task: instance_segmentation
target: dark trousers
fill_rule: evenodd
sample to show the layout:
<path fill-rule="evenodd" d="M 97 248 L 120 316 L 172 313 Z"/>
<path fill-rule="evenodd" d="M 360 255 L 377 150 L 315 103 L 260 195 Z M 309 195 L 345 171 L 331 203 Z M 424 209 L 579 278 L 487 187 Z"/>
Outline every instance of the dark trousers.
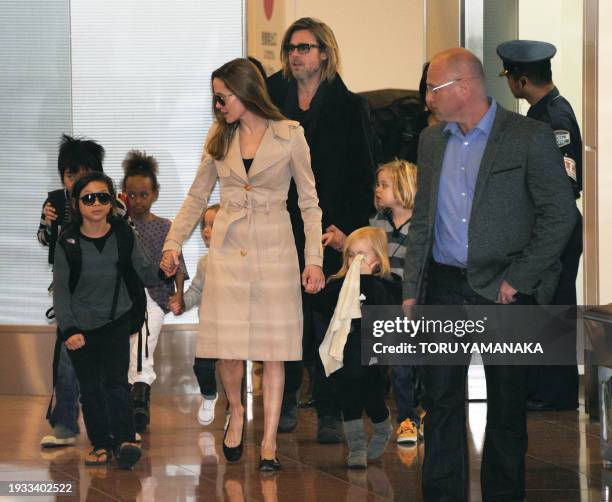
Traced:
<path fill-rule="evenodd" d="M 361 366 L 361 335 L 360 331 L 350 333 L 344 348 L 343 367 L 336 372 L 331 374 L 327 383 L 340 390 L 340 402 L 342 406 L 342 413 L 344 422 L 361 419 L 364 410 L 373 423 L 380 423 L 388 418 L 389 412 L 385 402 L 385 393 L 387 381 L 387 366 Z"/>
<path fill-rule="evenodd" d="M 296 397 L 300 389 L 302 382 L 304 365 L 314 367 L 314 382 L 312 382 L 313 396 L 318 416 L 332 416 L 340 419 L 340 391 L 337 380 L 326 378 L 319 354 L 318 349 L 325 335 L 326 325 L 324 321 L 312 307 L 312 295 L 302 292 L 302 301 L 304 321 L 302 342 L 303 348 L 303 360 L 285 362 L 285 383 L 283 401 L 283 409 L 287 409 L 296 402 Z"/>
<path fill-rule="evenodd" d="M 194 361 L 193 370 L 198 382 L 201 394 L 207 398 L 214 399 L 217 393 L 217 388 L 215 372 L 216 364 L 217 359 L 200 358 L 196 357 Z"/>
<path fill-rule="evenodd" d="M 57 367 L 57 373 L 54 391 L 55 395 L 55 404 L 49 416 L 49 422 L 52 427 L 59 425 L 63 426 L 73 432 L 75 435 L 79 433 L 78 418 L 79 412 L 79 388 L 77 378 L 67 350 L 63 342 L 59 351 Z"/>
<path fill-rule="evenodd" d="M 135 438 L 134 433 L 133 413 L 127 376 L 130 357 L 130 324 L 127 314 L 100 328 L 85 333 L 85 344 L 82 348 L 69 352 L 80 386 L 83 416 L 89 438 L 94 448 L 114 448 L 125 442 L 133 442 Z"/>
<path fill-rule="evenodd" d="M 528 391 L 529 399 L 549 403 L 561 409 L 576 409 L 578 405 L 579 382 L 577 365 L 565 366 L 533 366 L 528 369 Z M 580 216 L 566 247 L 561 256 L 562 270 L 557 288 L 551 305 L 577 305 L 576 281 L 580 259 L 583 249 L 583 225 L 582 216 Z"/>
<path fill-rule="evenodd" d="M 423 366 L 422 375 L 427 413 L 425 420 L 425 452 L 422 478 L 424 501 L 468 501 L 469 471 L 466 423 L 465 392 L 468 363 L 468 359 L 465 365 L 455 366 Z M 525 366 L 501 366 L 487 365 L 485 359 L 485 370 L 488 400 L 486 428 L 481 470 L 481 485 L 483 501 L 523 501 L 525 496 L 525 456 L 527 449 L 526 408 L 527 371 Z M 489 305 L 494 303 L 479 295 L 470 288 L 463 270 L 434 264 L 429 270 L 426 303 L 433 305 Z M 517 295 L 517 304 L 533 304 L 533 298 L 523 295 Z"/>

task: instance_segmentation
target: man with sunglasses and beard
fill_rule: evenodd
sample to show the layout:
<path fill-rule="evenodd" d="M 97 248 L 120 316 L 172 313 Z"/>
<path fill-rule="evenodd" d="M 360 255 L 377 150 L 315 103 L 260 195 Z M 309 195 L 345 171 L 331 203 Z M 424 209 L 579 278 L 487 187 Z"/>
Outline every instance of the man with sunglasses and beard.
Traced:
<path fill-rule="evenodd" d="M 369 110 L 365 99 L 349 91 L 338 73 L 340 65 L 339 48 L 332 30 L 324 23 L 312 18 L 303 18 L 294 22 L 284 34 L 281 49 L 282 70 L 269 77 L 266 85 L 273 102 L 287 118 L 299 121 L 303 127 L 310 150 L 319 201 L 323 214 L 324 246 L 324 272 L 327 277 L 339 270 L 342 260 L 341 253 L 345 237 L 356 229 L 369 224 L 369 216 L 373 211 L 373 191 L 375 164 L 372 141 L 373 133 L 369 120 Z M 278 432 L 291 432 L 297 424 L 297 404 L 304 364 L 308 368 L 312 383 L 314 378 L 313 392 L 318 418 L 317 440 L 321 443 L 338 443 L 343 441 L 340 417 L 339 399 L 333 381 L 325 378 L 317 350 L 325 331 L 325 325 L 312 312 L 310 296 L 303 295 L 304 330 L 303 339 L 303 362 L 285 362 L 285 389 Z M 296 188 L 292 182 L 287 201 L 301 267 L 304 268 L 304 235 Z"/>

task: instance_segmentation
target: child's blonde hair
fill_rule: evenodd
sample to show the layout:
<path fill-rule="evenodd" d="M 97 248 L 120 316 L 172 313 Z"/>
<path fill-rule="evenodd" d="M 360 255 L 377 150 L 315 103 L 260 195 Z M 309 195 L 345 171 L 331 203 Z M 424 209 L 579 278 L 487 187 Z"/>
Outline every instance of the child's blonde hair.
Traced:
<path fill-rule="evenodd" d="M 330 279 L 342 278 L 347 274 L 349 267 L 348 263 L 350 247 L 358 240 L 366 240 L 370 243 L 379 263 L 379 268 L 372 274 L 383 277 L 390 277 L 391 271 L 388 255 L 388 243 L 386 233 L 382 228 L 367 226 L 358 229 L 354 231 L 346 238 L 342 254 L 343 261 L 341 269 L 335 274 L 330 277 Z"/>
<path fill-rule="evenodd" d="M 395 198 L 405 209 L 413 209 L 417 188 L 417 166 L 405 160 L 395 159 L 394 160 L 384 164 L 379 167 L 376 172 L 376 179 L 378 182 L 378 175 L 383 171 L 387 171 L 391 177 L 393 194 Z M 385 208 L 378 205 L 375 198 L 375 206 L 379 212 Z"/>
<path fill-rule="evenodd" d="M 220 204 L 214 204 L 212 205 L 207 207 L 203 213 L 201 218 L 200 225 L 202 229 L 204 228 L 206 212 L 207 213 L 210 211 L 215 211 L 215 216 L 218 211 L 219 211 L 220 207 Z"/>

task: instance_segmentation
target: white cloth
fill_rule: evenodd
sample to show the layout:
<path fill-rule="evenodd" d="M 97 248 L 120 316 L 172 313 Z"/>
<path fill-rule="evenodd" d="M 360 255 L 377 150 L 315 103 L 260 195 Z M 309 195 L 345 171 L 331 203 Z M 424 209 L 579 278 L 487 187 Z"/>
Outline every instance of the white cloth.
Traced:
<path fill-rule="evenodd" d="M 145 356 L 146 331 L 143 326 L 142 335 L 143 335 L 142 346 L 142 370 L 139 374 L 137 371 L 138 333 L 134 334 L 130 337 L 130 364 L 128 374 L 128 380 L 131 385 L 137 382 L 143 382 L 150 385 L 156 380 L 156 374 L 154 370 L 154 360 L 153 356 L 155 351 L 163 324 L 165 315 L 163 310 L 159 306 L 150 296 L 147 290 L 145 289 L 147 300 L 147 311 L 149 332 L 148 343 L 148 350 L 149 358 Z"/>
<path fill-rule="evenodd" d="M 324 338 L 319 348 L 319 352 L 326 376 L 343 367 L 343 357 L 344 349 L 351 327 L 352 319 L 361 318 L 360 297 L 360 271 L 363 255 L 358 254 L 349 268 L 339 294 L 338 301 Z"/>

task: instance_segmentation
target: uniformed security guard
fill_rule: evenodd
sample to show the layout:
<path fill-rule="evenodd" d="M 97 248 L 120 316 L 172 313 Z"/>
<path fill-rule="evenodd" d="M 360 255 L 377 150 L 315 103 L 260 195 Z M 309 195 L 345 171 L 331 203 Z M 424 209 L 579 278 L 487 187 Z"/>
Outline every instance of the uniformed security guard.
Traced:
<path fill-rule="evenodd" d="M 562 97 L 552 80 L 551 59 L 556 53 L 555 46 L 546 42 L 522 40 L 515 40 L 502 43 L 497 48 L 497 53 L 502 60 L 504 69 L 499 75 L 507 77 L 509 88 L 516 98 L 527 100 L 531 106 L 527 114 L 528 117 L 548 123 L 553 130 L 559 147 L 564 155 L 564 167 L 569 180 L 572 185 L 576 200 L 580 197 L 582 186 L 582 141 L 579 127 L 570 103 Z M 578 405 L 578 375 L 577 366 L 559 366 L 531 367 L 529 373 L 529 394 L 527 406 L 528 410 L 535 411 L 576 409 Z M 573 233 L 561 257 L 562 271 L 552 304 L 559 305 L 577 305 L 576 280 L 580 258 L 583 249 L 582 232 L 582 219 L 581 214 Z"/>

